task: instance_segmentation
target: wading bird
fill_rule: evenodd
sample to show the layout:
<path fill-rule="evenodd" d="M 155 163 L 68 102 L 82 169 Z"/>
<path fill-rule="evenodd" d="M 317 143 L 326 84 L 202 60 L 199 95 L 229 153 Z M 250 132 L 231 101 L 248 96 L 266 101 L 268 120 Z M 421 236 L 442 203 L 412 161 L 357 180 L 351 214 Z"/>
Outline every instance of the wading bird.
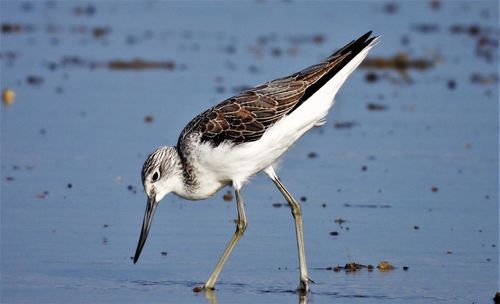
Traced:
<path fill-rule="evenodd" d="M 300 272 L 300 282 L 298 290 L 307 291 L 309 282 L 313 282 L 308 275 L 304 246 L 301 207 L 285 187 L 276 174 L 273 165 L 304 133 L 313 127 L 323 125 L 329 110 L 334 103 L 334 97 L 347 78 L 363 60 L 371 49 L 378 41 L 378 37 L 370 37 L 371 31 L 349 43 L 321 62 L 289 76 L 276 79 L 250 89 L 245 90 L 207 110 L 194 118 L 182 131 L 175 147 L 165 146 L 159 148 L 147 157 L 142 169 L 142 182 L 148 198 L 140 237 L 134 259 L 136 264 L 150 230 L 154 213 L 160 200 L 166 195 L 171 192 L 185 199 L 196 200 L 208 198 L 226 185 L 231 185 L 235 192 L 238 216 L 236 230 L 215 268 L 203 287 L 207 289 L 213 289 L 222 268 L 247 226 L 247 221 L 240 189 L 250 177 L 262 171 L 268 175 L 290 205 L 295 224 Z"/>

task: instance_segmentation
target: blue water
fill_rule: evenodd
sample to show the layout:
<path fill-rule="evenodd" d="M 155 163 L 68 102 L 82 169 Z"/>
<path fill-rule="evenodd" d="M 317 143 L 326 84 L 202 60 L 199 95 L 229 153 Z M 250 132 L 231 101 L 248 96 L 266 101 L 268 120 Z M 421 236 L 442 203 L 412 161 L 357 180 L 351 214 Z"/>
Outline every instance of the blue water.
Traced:
<path fill-rule="evenodd" d="M 498 2 L 444 2 L 436 9 L 428 2 L 395 2 L 395 11 L 385 2 L 164 2 L 29 2 L 1 1 L 1 24 L 20 24 L 21 32 L 2 32 L 0 44 L 1 89 L 10 88 L 17 94 L 11 106 L 1 105 L 1 303 L 285 303 L 296 302 L 329 303 L 489 303 L 498 288 L 498 47 L 491 46 L 492 59 L 477 55 L 478 36 L 465 33 L 452 34 L 452 27 L 478 25 L 483 34 L 498 44 Z M 291 291 L 298 285 L 298 266 L 292 217 L 287 207 L 272 207 L 284 201 L 267 177 L 258 175 L 243 190 L 249 227 L 221 274 L 215 294 L 193 293 L 191 288 L 205 281 L 234 230 L 235 204 L 221 199 L 227 188 L 206 201 L 191 202 L 172 196 L 165 198 L 158 209 L 148 241 L 136 266 L 130 259 L 137 245 L 146 199 L 140 182 L 140 170 L 146 155 L 159 145 L 174 144 L 180 131 L 194 115 L 235 93 L 241 87 L 255 85 L 314 64 L 342 45 L 371 29 L 383 38 L 369 56 L 389 58 L 403 51 L 412 59 L 424 58 L 437 63 L 425 71 L 409 70 L 409 84 L 399 72 L 358 69 L 340 91 L 327 125 L 304 136 L 284 158 L 278 174 L 296 198 L 307 197 L 303 205 L 306 252 L 311 276 L 316 282 L 306 299 Z M 175 69 L 111 70 L 105 64 L 113 59 L 175 61 Z M 385 259 L 397 268 L 391 271 L 334 272 L 325 268 L 352 262 L 376 265 Z M 470 81 L 474 72 L 494 79 L 479 85 Z M 435 26 L 435 31 L 425 34 L 414 29 L 423 23 Z M 385 111 L 367 111 L 367 104 L 373 102 L 387 106 Z M 351 129 L 335 129 L 334 122 L 356 122 Z M 383 79 L 367 83 L 365 75 L 373 71 Z M 28 76 L 42 77 L 42 84 L 28 84 Z M 94 28 L 103 28 L 105 33 L 97 38 L 93 34 Z M 340 226 L 333 221 L 339 217 L 347 221 Z M 149 124 L 143 119 L 150 114 L 154 120 Z M 451 89 L 447 86 L 451 79 L 457 85 Z"/>

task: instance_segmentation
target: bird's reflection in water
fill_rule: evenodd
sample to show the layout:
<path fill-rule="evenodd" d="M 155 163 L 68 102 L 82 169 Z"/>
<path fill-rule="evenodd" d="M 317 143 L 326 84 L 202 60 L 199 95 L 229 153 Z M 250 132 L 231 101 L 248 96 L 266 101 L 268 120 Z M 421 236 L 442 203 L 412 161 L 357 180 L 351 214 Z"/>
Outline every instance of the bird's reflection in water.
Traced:
<path fill-rule="evenodd" d="M 204 292 L 205 292 L 205 296 L 208 301 L 209 304 L 217 304 L 217 302 L 216 291 L 212 289 L 205 289 Z"/>
<path fill-rule="evenodd" d="M 207 299 L 209 304 L 217 304 L 217 302 L 216 291 L 211 289 L 205 289 L 204 291 L 206 299 Z M 307 304 L 308 302 L 308 292 L 298 291 L 296 293 L 298 297 L 298 303 L 301 304 Z"/>
<path fill-rule="evenodd" d="M 298 299 L 298 303 L 301 304 L 307 304 L 308 302 L 308 293 L 304 291 L 297 291 Z"/>

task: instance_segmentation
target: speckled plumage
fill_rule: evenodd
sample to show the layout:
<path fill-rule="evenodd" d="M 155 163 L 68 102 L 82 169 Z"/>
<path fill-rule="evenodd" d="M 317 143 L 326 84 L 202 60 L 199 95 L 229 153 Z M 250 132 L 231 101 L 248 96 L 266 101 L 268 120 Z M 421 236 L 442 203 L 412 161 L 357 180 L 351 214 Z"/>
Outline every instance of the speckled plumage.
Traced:
<path fill-rule="evenodd" d="M 182 131 L 178 141 L 179 152 L 183 155 L 184 142 L 193 133 L 199 133 L 201 142 L 209 142 L 215 147 L 225 141 L 236 144 L 258 140 L 268 128 L 286 115 L 292 112 L 305 101 L 349 62 L 361 51 L 367 47 L 376 37 L 369 38 L 371 31 L 331 55 L 322 62 L 286 77 L 276 79 L 250 89 L 245 90 L 237 95 L 230 98 L 205 111 L 193 119 Z"/>

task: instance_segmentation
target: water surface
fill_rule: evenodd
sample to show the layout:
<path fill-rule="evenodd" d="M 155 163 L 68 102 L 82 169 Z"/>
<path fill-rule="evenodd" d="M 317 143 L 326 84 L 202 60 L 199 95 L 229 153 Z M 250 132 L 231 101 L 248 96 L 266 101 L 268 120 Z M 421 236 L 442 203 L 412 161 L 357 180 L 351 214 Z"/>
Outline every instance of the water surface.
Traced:
<path fill-rule="evenodd" d="M 489 303 L 498 288 L 498 3 L 494 1 L 474 2 L 350 2 L 126 2 L 27 2 L 1 1 L 1 89 L 10 88 L 17 94 L 14 103 L 1 109 L 1 303 L 283 303 L 298 302 L 327 303 Z M 304 197 L 303 207 L 306 250 L 311 276 L 316 282 L 306 300 L 293 292 L 299 281 L 292 216 L 286 206 L 278 191 L 265 176 L 258 175 L 243 190 L 249 227 L 221 274 L 215 294 L 194 294 L 191 289 L 206 280 L 235 228 L 236 203 L 223 201 L 224 189 L 208 200 L 193 203 L 173 196 L 166 197 L 158 208 L 150 235 L 138 265 L 131 262 L 138 237 L 146 200 L 140 181 L 140 169 L 147 154 L 160 145 L 176 143 L 179 132 L 194 115 L 247 87 L 294 72 L 319 60 L 370 29 L 383 37 L 369 57 L 389 60 L 402 52 L 410 62 L 422 60 L 431 64 L 429 68 L 403 70 L 358 69 L 337 95 L 337 102 L 324 127 L 310 131 L 284 158 L 277 172 L 297 199 Z M 376 265 L 385 260 L 396 267 L 390 271 L 334 272 L 329 268 L 351 262 Z M 136 59 L 165 64 L 162 68 L 137 70 L 109 68 L 117 60 L 130 62 Z"/>

